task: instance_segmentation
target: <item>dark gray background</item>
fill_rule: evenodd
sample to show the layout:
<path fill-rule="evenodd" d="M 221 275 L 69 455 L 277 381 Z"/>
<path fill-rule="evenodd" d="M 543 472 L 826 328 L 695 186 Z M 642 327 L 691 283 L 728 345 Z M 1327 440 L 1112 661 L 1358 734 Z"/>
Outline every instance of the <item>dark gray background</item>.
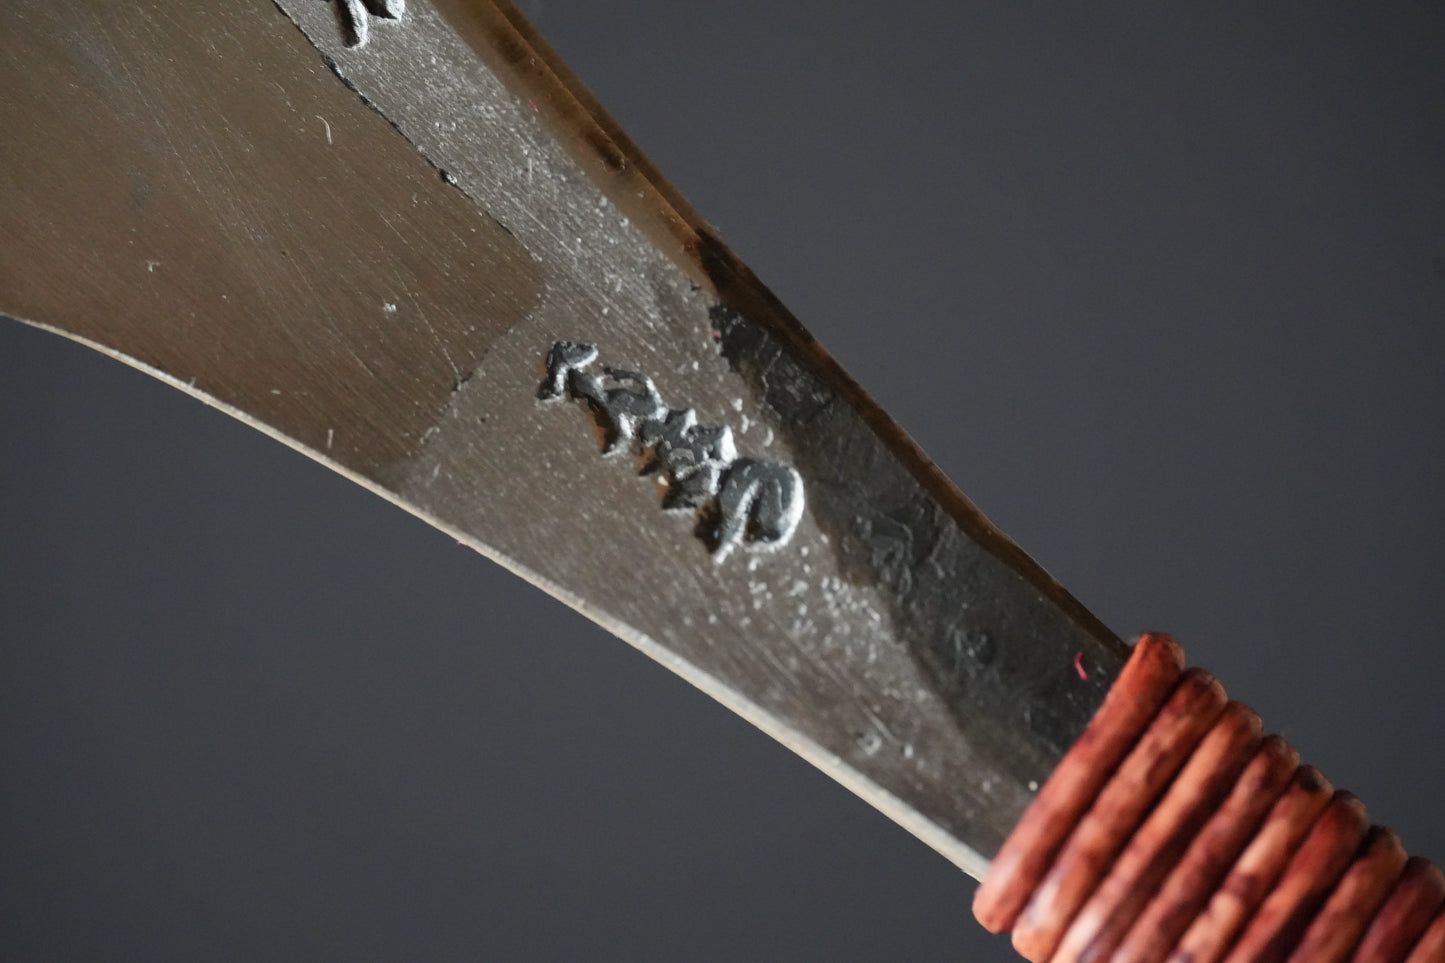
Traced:
<path fill-rule="evenodd" d="M 541 1 L 527 11 L 628 130 L 737 250 L 980 506 L 1122 635 L 1164 627 L 1338 783 L 1354 789 L 1416 852 L 1444 857 L 1440 601 L 1445 573 L 1445 395 L 1445 7 L 1124 4 L 1080 10 L 1004 5 Z M 0 957 L 11 959 L 1008 960 L 1012 954 L 971 922 L 973 882 L 832 783 L 621 643 L 402 512 L 205 406 L 85 349 L 7 321 L 0 331 Z"/>

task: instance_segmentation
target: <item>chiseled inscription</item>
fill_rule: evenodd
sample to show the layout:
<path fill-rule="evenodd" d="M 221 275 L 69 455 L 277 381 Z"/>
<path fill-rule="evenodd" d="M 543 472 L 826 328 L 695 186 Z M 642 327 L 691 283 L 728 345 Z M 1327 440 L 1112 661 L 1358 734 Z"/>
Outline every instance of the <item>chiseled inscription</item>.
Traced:
<path fill-rule="evenodd" d="M 394 20 L 400 20 L 405 14 L 405 0 L 338 0 L 347 46 L 354 47 L 364 47 L 370 38 L 370 17 L 374 16 Z"/>
<path fill-rule="evenodd" d="M 798 472 L 787 465 L 738 456 L 731 428 L 699 425 L 694 409 L 673 409 L 663 401 L 651 378 L 637 372 L 603 366 L 600 373 L 588 370 L 599 354 L 595 344 L 557 340 L 546 356 L 546 378 L 538 391 L 541 400 L 569 398 L 584 402 L 598 419 L 604 432 L 604 454 L 613 455 L 636 448 L 652 458 L 648 468 L 666 471 L 667 491 L 662 504 L 666 510 L 695 512 L 701 521 L 699 532 L 714 551 L 714 561 L 721 561 L 738 545 L 767 551 L 787 543 L 802 517 L 804 503 L 803 484 Z"/>

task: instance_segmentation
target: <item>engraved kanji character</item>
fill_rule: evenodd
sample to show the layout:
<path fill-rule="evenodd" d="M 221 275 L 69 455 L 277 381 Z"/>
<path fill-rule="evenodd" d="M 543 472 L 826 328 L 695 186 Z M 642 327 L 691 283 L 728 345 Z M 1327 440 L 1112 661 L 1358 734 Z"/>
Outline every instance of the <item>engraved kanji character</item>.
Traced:
<path fill-rule="evenodd" d="M 557 341 L 552 345 L 546 360 L 547 378 L 539 388 L 538 395 L 542 400 L 555 400 L 563 398 L 568 385 L 568 377 L 576 369 L 587 368 L 598 356 L 598 350 L 595 344 L 567 341 Z"/>
<path fill-rule="evenodd" d="M 638 372 L 607 367 L 603 371 L 614 381 L 619 383 L 620 387 L 608 388 L 599 399 L 600 379 L 577 372 L 573 376 L 571 386 L 574 394 L 587 398 L 594 408 L 610 420 L 610 437 L 605 453 L 614 454 L 635 438 L 639 424 L 662 419 L 668 409 L 651 378 Z M 587 377 L 591 379 L 583 386 L 582 381 Z"/>
<path fill-rule="evenodd" d="M 392 19 L 399 19 L 405 14 L 405 0 L 341 0 L 340 4 L 346 32 L 346 45 L 350 47 L 364 47 L 369 39 L 371 15 Z"/>
<path fill-rule="evenodd" d="M 802 517 L 804 503 L 802 478 L 795 469 L 780 464 L 744 458 L 736 461 L 728 471 L 719 495 L 718 504 L 721 520 L 717 535 L 718 542 L 714 561 L 721 562 L 735 546 L 747 539 L 761 547 L 777 547 L 789 540 Z"/>
<path fill-rule="evenodd" d="M 639 430 L 639 441 L 646 448 L 652 449 L 661 463 L 667 467 L 672 476 L 673 484 L 663 505 L 669 509 L 691 509 L 699 507 L 718 492 L 722 473 L 737 456 L 732 432 L 729 426 L 713 427 L 698 425 L 694 409 L 669 410 L 664 419 L 645 422 Z"/>

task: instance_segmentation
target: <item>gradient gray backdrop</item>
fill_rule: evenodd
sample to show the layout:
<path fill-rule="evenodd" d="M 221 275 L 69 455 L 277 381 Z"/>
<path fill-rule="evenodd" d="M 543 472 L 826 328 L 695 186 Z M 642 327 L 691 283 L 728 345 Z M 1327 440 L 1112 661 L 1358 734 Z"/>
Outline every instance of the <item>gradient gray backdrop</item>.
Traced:
<path fill-rule="evenodd" d="M 527 11 L 625 127 L 744 258 L 977 503 L 1120 634 L 1166 628 L 1339 784 L 1352 788 L 1419 853 L 1445 858 L 1441 597 L 1445 582 L 1445 8 L 1438 4 L 1171 4 L 1089 5 L 541 0 Z M 617 640 L 404 513 L 195 401 L 83 348 L 8 321 L 0 324 L 0 952 L 4 960 L 1010 960 L 1010 951 L 971 922 L 972 881 L 844 791 Z"/>

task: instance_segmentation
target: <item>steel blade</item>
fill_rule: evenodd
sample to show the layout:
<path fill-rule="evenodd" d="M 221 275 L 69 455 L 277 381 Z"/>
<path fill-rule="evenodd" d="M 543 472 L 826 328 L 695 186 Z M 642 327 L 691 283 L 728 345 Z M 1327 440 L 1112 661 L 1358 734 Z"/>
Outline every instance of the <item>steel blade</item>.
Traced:
<path fill-rule="evenodd" d="M 45 105 L 45 126 L 12 113 L 5 164 L 16 173 L 7 197 L 7 310 L 128 358 L 346 472 L 511 568 L 657 659 L 809 759 L 976 876 L 1095 707 L 1123 660 L 1119 642 L 977 512 L 692 213 L 508 6 L 416 2 L 390 33 L 338 32 L 335 11 L 315 3 L 258 3 L 230 11 L 36 7 L 20 12 L 6 64 L 13 105 Z"/>

